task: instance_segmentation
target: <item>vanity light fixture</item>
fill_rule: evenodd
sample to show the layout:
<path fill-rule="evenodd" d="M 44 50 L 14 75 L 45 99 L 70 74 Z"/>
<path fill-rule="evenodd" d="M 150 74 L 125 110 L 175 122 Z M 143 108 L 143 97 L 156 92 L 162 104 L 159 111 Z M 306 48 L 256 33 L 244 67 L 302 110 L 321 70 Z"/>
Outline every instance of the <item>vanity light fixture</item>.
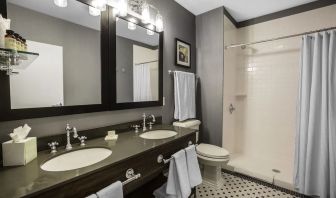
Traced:
<path fill-rule="evenodd" d="M 136 28 L 136 23 L 137 23 L 136 19 L 132 18 L 130 18 L 128 24 L 128 29 L 133 30 L 137 29 Z"/>
<path fill-rule="evenodd" d="M 147 35 L 151 35 L 149 36 L 154 35 L 154 30 L 153 32 L 154 28 L 154 25 L 152 24 L 150 24 L 146 27 L 148 28 L 147 31 Z"/>
<path fill-rule="evenodd" d="M 150 21 L 150 17 L 149 4 L 148 6 L 147 2 L 144 2 L 142 6 L 142 13 L 141 15 L 142 19 L 142 23 L 148 24 Z"/>
<path fill-rule="evenodd" d="M 67 7 L 68 4 L 67 0 L 54 0 L 54 4 L 58 6 L 59 7 Z"/>
<path fill-rule="evenodd" d="M 107 4 L 115 8 L 113 9 L 119 11 L 117 12 L 112 11 L 114 16 L 119 16 L 123 18 L 129 18 L 126 16 L 132 16 L 132 20 L 134 21 L 136 17 L 139 21 L 140 21 L 145 25 L 151 24 L 156 27 L 154 27 L 148 31 L 147 30 L 147 34 L 151 35 L 155 33 L 151 31 L 163 32 L 163 18 L 159 11 L 154 5 L 150 4 L 145 0 L 109 0 Z M 136 29 L 136 23 L 135 25 L 131 20 L 127 19 L 130 23 L 128 23 L 128 28 L 132 30 Z M 150 19 L 152 15 L 156 16 L 154 19 Z M 137 23 L 138 21 L 134 22 Z M 150 13 L 153 12 L 155 13 Z"/>
<path fill-rule="evenodd" d="M 112 11 L 114 18 L 115 16 L 117 21 L 118 19 L 118 17 L 116 17 L 119 13 L 119 9 L 115 8 L 113 8 Z"/>
<path fill-rule="evenodd" d="M 99 9 L 89 6 L 89 14 L 93 16 L 100 16 L 101 12 Z"/>
<path fill-rule="evenodd" d="M 119 0 L 118 5 L 119 14 L 122 18 L 123 17 L 127 16 L 128 12 L 128 1 L 126 0 Z"/>
<path fill-rule="evenodd" d="M 101 11 L 105 11 L 106 9 L 107 0 L 93 0 L 91 4 L 92 4 L 93 7 Z"/>
<path fill-rule="evenodd" d="M 156 26 L 156 31 L 161 32 L 163 31 L 163 22 L 162 15 L 159 13 L 157 13 L 156 18 L 155 24 Z"/>

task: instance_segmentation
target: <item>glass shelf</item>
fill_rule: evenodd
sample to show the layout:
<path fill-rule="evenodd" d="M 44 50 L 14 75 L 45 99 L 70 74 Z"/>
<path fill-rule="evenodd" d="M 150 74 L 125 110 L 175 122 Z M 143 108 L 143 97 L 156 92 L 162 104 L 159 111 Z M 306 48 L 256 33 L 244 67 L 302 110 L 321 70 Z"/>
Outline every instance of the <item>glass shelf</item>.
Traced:
<path fill-rule="evenodd" d="M 7 71 L 7 74 L 12 74 L 14 70 L 22 70 L 27 68 L 39 55 L 38 53 L 23 51 L 18 51 L 10 49 L 0 48 L 0 69 L 3 71 Z"/>

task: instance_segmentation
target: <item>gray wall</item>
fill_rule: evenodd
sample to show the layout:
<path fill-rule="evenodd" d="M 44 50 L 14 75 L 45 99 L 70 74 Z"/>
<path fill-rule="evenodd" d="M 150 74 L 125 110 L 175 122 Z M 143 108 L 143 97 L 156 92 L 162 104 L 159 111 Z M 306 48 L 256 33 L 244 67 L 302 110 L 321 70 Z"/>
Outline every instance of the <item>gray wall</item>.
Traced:
<path fill-rule="evenodd" d="M 67 123 L 74 125 L 80 130 L 94 128 L 118 123 L 122 123 L 131 120 L 136 120 L 140 118 L 142 113 L 153 113 L 156 115 L 163 115 L 163 123 L 170 123 L 173 119 L 174 104 L 173 95 L 173 81 L 172 76 L 168 75 L 167 71 L 177 69 L 192 72 L 196 71 L 195 29 L 195 16 L 182 7 L 173 0 L 152 0 L 151 3 L 159 9 L 164 21 L 164 37 L 163 60 L 163 81 L 164 95 L 166 98 L 166 105 L 162 107 L 158 107 L 138 109 L 95 113 L 45 118 L 14 121 L 0 123 L 0 141 L 9 140 L 8 135 L 14 127 L 27 123 L 32 126 L 31 136 L 46 136 L 56 134 L 63 134 L 65 125 Z M 188 42 L 192 45 L 191 63 L 192 67 L 191 69 L 186 69 L 174 66 L 175 50 L 175 37 L 177 37 Z M 42 28 L 44 27 L 38 26 L 35 28 Z"/>
<path fill-rule="evenodd" d="M 101 104 L 101 91 L 100 48 L 100 31 L 92 29 L 40 13 L 21 7 L 12 4 L 8 4 L 8 17 L 12 20 L 11 24 L 11 28 L 29 40 L 55 45 L 59 46 L 63 46 L 63 67 L 64 89 L 64 102 L 66 106 L 90 104 Z"/>
<path fill-rule="evenodd" d="M 219 8 L 203 14 L 196 17 L 197 63 L 197 73 L 200 77 L 200 82 L 198 88 L 198 100 L 197 104 L 198 110 L 198 116 L 202 119 L 201 137 L 203 141 L 220 146 L 222 146 L 223 111 L 223 74 L 224 62 L 223 58 L 224 52 L 224 42 L 223 38 L 224 32 L 224 21 L 223 8 Z"/>

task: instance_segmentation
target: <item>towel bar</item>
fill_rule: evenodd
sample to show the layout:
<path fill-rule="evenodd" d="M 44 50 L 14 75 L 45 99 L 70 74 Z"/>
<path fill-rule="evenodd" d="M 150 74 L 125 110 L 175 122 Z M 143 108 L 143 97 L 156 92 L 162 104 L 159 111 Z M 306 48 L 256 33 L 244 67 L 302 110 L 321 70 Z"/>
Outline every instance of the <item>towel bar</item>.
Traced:
<path fill-rule="evenodd" d="M 168 70 L 168 74 L 172 74 L 176 71 L 178 70 L 172 71 L 173 70 Z M 199 77 L 196 73 L 195 76 L 196 78 L 200 78 Z"/>
<path fill-rule="evenodd" d="M 160 163 L 164 162 L 162 163 L 166 164 L 169 163 L 172 159 L 173 157 L 168 158 L 170 159 L 164 159 L 162 154 L 160 154 L 157 158 L 157 162 Z"/>
<path fill-rule="evenodd" d="M 123 183 L 122 181 L 122 185 L 126 185 L 131 182 L 140 178 L 141 176 L 141 174 L 140 173 L 136 174 L 135 174 L 133 169 L 129 169 L 126 171 L 126 175 L 125 175 L 127 179 L 127 181 L 126 179 Z"/>
<path fill-rule="evenodd" d="M 163 155 L 161 154 L 157 157 L 157 161 L 159 164 L 163 162 L 165 164 L 169 163 L 173 158 L 174 157 L 167 158 L 169 159 L 164 159 Z M 188 144 L 188 146 L 191 146 L 193 144 L 192 141 L 189 141 Z M 196 147 L 198 144 L 195 144 Z"/>

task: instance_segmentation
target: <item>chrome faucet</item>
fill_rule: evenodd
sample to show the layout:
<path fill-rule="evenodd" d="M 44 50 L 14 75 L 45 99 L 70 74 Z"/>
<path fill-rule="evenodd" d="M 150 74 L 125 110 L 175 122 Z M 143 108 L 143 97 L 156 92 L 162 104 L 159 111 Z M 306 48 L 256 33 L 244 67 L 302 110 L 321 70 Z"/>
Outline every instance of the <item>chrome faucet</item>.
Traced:
<path fill-rule="evenodd" d="M 67 123 L 65 130 L 66 130 L 67 140 L 66 150 L 71 150 L 72 148 L 72 146 L 70 142 L 70 133 L 73 132 L 73 137 L 76 138 L 78 137 L 77 129 L 74 127 L 70 127 L 69 123 L 68 125 Z"/>
<path fill-rule="evenodd" d="M 148 117 L 152 118 L 152 122 L 149 122 L 150 128 L 149 127 L 150 131 L 152 129 L 152 125 L 156 122 L 156 119 L 154 115 L 152 113 L 150 116 L 146 116 L 146 115 L 144 112 L 142 118 L 143 116 L 143 131 L 146 131 L 147 129 L 146 124 L 146 120 Z"/>

